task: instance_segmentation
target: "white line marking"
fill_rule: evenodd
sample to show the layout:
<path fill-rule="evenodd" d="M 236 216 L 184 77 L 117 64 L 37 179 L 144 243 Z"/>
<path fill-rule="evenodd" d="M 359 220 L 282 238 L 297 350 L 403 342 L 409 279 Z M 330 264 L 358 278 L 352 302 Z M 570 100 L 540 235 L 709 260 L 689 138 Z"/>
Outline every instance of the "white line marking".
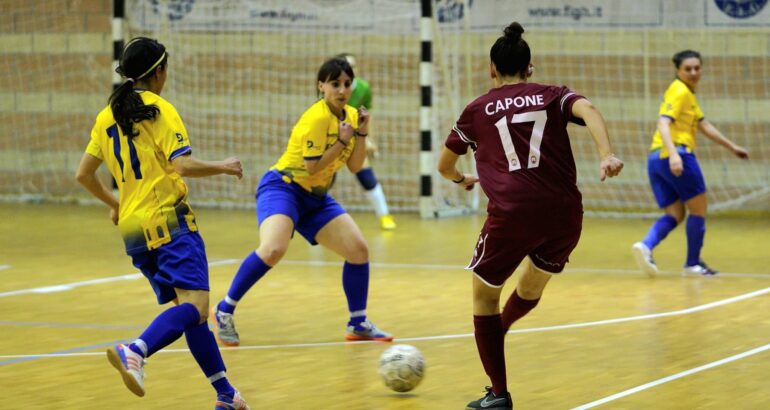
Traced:
<path fill-rule="evenodd" d="M 110 277 L 35 288 L 23 289 L 12 291 L 0 292 L 0 298 L 25 294 L 36 294 L 66 291 L 79 287 L 121 281 L 138 279 L 144 276 L 138 273 L 134 273 Z M 447 270 L 462 270 L 462 265 L 426 264 L 371 263 L 371 267 L 383 269 L 424 269 Z M 592 268 L 568 268 L 565 272 L 585 273 L 623 274 L 643 276 L 638 270 L 622 269 Z M 287 260 L 279 262 L 283 265 L 316 266 L 340 266 L 341 262 L 333 261 L 297 261 Z M 770 279 L 770 274 L 734 273 L 720 273 L 718 277 L 742 277 L 765 278 Z M 241 263 L 241 259 L 225 259 L 208 263 L 210 267 L 237 264 Z M 659 275 L 679 276 L 680 272 L 660 272 Z"/>
<path fill-rule="evenodd" d="M 11 265 L 0 265 L 0 270 L 10 269 L 11 267 Z"/>
<path fill-rule="evenodd" d="M 508 334 L 541 332 L 597 326 L 652 319 L 689 314 L 737 302 L 770 293 L 770 287 L 713 302 L 684 309 L 668 312 L 589 322 L 524 329 L 510 330 Z M 385 342 L 369 341 L 347 342 L 326 342 L 295 344 L 260 345 L 232 347 L 220 347 L 220 350 L 247 350 L 293 348 L 322 347 L 337 346 L 355 344 L 378 343 Z M 473 337 L 473 333 L 462 334 L 401 338 L 395 338 L 394 342 L 443 340 L 450 339 Z M 44 357 L 95 356 L 103 353 L 64 353 L 60 354 L 14 355 L 0 355 L 0 359 L 15 358 Z M 158 352 L 172 353 L 189 352 L 189 349 L 165 349 Z"/>
<path fill-rule="evenodd" d="M 105 278 L 82 281 L 64 284 L 25 289 L 0 293 L 0 297 L 5 297 L 26 294 L 32 294 L 49 293 L 70 290 L 78 287 L 106 283 L 128 280 L 134 280 L 143 276 L 136 273 L 134 274 L 128 274 Z"/>
<path fill-rule="evenodd" d="M 121 281 L 134 280 L 144 277 L 139 273 L 127 274 L 104 278 L 81 281 L 64 284 L 55 285 L 4 292 L 0 293 L 0 297 L 5 297 L 26 294 L 41 294 L 59 292 L 71 290 L 79 287 L 99 284 L 116 282 Z M 214 266 L 227 265 L 237 263 L 241 260 L 231 259 L 224 260 L 209 262 L 209 267 Z"/>
<path fill-rule="evenodd" d="M 680 378 L 744 358 L 770 349 L 770 343 L 763 346 L 713 362 L 647 383 L 618 393 L 574 408 L 571 410 L 582 410 L 589 409 L 614 400 L 654 387 Z"/>

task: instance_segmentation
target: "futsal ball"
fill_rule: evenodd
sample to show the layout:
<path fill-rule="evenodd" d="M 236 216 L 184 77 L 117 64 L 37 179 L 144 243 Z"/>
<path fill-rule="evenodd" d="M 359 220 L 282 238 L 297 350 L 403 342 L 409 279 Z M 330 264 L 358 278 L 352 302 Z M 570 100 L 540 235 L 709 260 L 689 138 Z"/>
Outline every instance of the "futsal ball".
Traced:
<path fill-rule="evenodd" d="M 383 352 L 380 358 L 379 365 L 379 373 L 387 387 L 397 392 L 406 392 L 415 388 L 423 378 L 425 367 L 425 361 L 421 352 L 414 346 L 402 344 L 398 344 L 390 347 Z"/>

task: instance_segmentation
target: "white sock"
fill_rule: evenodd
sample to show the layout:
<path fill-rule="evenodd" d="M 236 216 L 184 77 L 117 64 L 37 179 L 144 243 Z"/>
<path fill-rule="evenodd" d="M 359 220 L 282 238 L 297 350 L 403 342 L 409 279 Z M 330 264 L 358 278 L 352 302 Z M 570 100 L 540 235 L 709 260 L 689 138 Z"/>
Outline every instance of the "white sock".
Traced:
<path fill-rule="evenodd" d="M 148 348 L 145 342 L 141 339 L 137 339 L 132 343 L 141 350 L 143 354 L 141 355 L 144 357 L 148 356 L 147 355 Z"/>
<path fill-rule="evenodd" d="M 374 208 L 377 215 L 379 217 L 389 214 L 389 212 L 385 196 L 380 183 L 379 183 L 372 189 L 365 192 L 369 198 L 370 202 Z"/>

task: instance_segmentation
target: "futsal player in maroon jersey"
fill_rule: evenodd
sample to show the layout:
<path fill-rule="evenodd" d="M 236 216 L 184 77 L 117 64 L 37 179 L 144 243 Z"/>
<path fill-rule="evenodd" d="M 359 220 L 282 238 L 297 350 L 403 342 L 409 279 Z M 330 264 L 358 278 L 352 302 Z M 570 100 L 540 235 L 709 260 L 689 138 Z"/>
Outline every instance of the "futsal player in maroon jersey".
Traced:
<path fill-rule="evenodd" d="M 536 306 L 549 279 L 563 270 L 580 237 L 582 225 L 582 198 L 576 184 L 576 168 L 566 127 L 568 122 L 587 126 L 599 153 L 600 180 L 618 175 L 624 163 L 613 154 L 603 117 L 590 101 L 566 87 L 532 83 L 528 81 L 533 71 L 529 46 L 522 36 L 524 30 L 518 22 L 512 22 L 490 49 L 490 75 L 496 86 L 466 107 L 449 134 L 439 160 L 438 169 L 442 176 L 470 191 L 478 181 L 489 200 L 487 216 L 470 263 L 466 269 L 473 270 L 473 306 L 475 337 L 482 364 L 492 383 L 485 396 L 468 404 L 466 409 L 512 409 L 512 401 L 507 386 L 503 339 L 510 326 Z M 514 291 L 500 312 L 500 296 L 503 285 L 526 256 L 529 260 Z M 478 176 L 461 172 L 455 167 L 459 156 L 466 154 L 469 146 L 474 152 Z"/>

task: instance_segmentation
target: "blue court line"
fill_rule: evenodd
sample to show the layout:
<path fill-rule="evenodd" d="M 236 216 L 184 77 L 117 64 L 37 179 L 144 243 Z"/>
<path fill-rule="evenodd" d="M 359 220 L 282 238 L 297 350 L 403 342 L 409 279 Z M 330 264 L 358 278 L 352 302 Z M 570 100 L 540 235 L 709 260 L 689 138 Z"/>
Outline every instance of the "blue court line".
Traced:
<path fill-rule="evenodd" d="M 88 324 L 68 323 L 46 322 L 16 321 L 0 321 L 0 326 L 4 325 L 11 326 L 36 327 L 65 328 L 72 328 L 95 329 L 108 330 L 112 329 L 119 330 L 143 330 L 146 326 L 116 325 Z"/>
<path fill-rule="evenodd" d="M 79 352 L 84 351 L 116 345 L 117 344 L 130 342 L 130 339 L 122 339 L 93 345 L 75 348 L 49 353 L 47 353 L 20 358 L 13 359 L 2 361 L 0 361 L 0 366 L 5 365 L 24 362 L 35 360 L 43 358 L 50 357 L 50 355 L 55 355 Z"/>

